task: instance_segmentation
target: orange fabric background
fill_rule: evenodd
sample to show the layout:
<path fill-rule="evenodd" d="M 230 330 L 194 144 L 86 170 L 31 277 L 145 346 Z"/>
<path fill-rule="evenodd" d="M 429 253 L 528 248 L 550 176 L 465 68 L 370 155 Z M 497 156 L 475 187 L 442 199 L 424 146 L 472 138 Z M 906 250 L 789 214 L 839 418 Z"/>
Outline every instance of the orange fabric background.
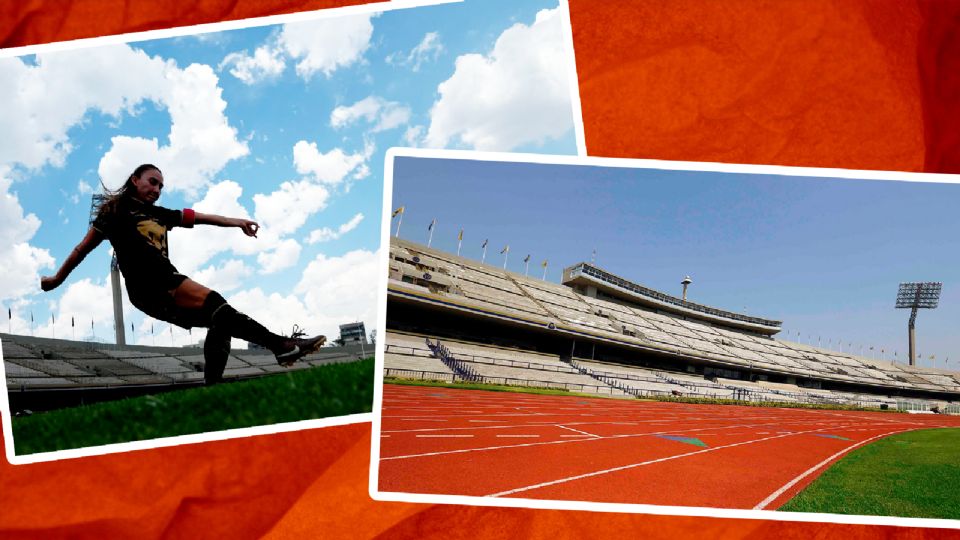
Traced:
<path fill-rule="evenodd" d="M 785 1 L 621 0 L 617 2 L 570 0 L 588 150 L 594 155 L 960 173 L 960 2 L 891 2 L 883 0 Z M 960 531 L 889 527 L 387 503 L 372 501 L 367 494 L 370 424 L 346 426 L 23 466 L 0 463 L 0 537 L 118 537 L 272 536 L 487 538 L 510 536 L 557 539 L 590 536 L 670 538 L 737 537 L 960 538 Z M 343 1 L 195 0 L 168 11 L 144 0 L 75 0 L 69 2 L 33 1 L 0 3 L 0 46 L 6 47 L 348 4 Z"/>

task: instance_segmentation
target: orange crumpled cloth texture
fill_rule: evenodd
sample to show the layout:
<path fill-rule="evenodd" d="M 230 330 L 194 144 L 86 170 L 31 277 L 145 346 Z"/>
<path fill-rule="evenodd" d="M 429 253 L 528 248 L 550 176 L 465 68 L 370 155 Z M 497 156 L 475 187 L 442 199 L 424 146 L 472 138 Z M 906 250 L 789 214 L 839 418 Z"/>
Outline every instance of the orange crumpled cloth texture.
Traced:
<path fill-rule="evenodd" d="M 944 1 L 826 0 L 763 2 L 759 0 L 621 0 L 617 2 L 569 0 L 588 153 L 602 156 L 953 173 L 960 172 L 960 59 L 960 3 Z M 96 538 L 297 537 L 498 538 L 506 536 L 559 539 L 589 537 L 705 538 L 960 538 L 960 531 L 877 526 L 393 503 L 373 501 L 368 494 L 370 423 L 351 425 L 20 466 L 0 461 L 0 538 Z M 338 0 L 200 0 L 168 5 L 141 0 L 30 0 L 0 3 L 0 48 L 363 3 Z"/>

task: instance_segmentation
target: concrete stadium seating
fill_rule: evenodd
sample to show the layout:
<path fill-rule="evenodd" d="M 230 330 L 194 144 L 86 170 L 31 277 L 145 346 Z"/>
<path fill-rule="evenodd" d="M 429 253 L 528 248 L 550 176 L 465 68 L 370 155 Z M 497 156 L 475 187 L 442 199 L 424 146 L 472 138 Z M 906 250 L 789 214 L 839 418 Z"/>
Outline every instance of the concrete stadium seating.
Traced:
<path fill-rule="evenodd" d="M 73 389 L 149 385 L 165 385 L 203 381 L 203 356 L 201 348 L 184 348 L 131 346 L 119 347 L 112 344 L 51 339 L 5 334 L 0 334 L 0 348 L 8 392 L 23 391 L 40 388 L 49 389 Z M 273 355 L 267 351 L 234 350 L 229 357 L 224 376 L 228 378 L 258 376 L 285 369 L 278 365 Z M 294 365 L 291 369 L 300 369 L 315 365 L 355 360 L 361 355 L 360 346 L 324 348 Z M 373 348 L 368 346 L 366 354 L 372 356 Z"/>
<path fill-rule="evenodd" d="M 435 272 L 451 277 L 452 287 L 429 290 L 432 296 L 477 306 L 495 313 L 504 313 L 542 323 L 546 322 L 601 339 L 612 339 L 637 346 L 639 350 L 651 350 L 676 355 L 681 363 L 684 359 L 746 372 L 763 373 L 782 379 L 819 381 L 825 384 L 870 387 L 869 392 L 813 391 L 791 383 L 778 386 L 774 383 L 757 385 L 733 378 L 712 388 L 723 393 L 737 389 L 772 398 L 799 399 L 806 397 L 828 400 L 889 402 L 891 393 L 899 391 L 927 392 L 960 396 L 960 373 L 915 367 L 872 359 L 859 355 L 774 338 L 710 321 L 579 294 L 569 287 L 525 276 L 399 239 L 391 239 L 391 287 L 418 288 L 405 278 L 404 272 Z M 462 343 L 451 348 L 471 362 L 476 362 L 483 373 L 493 373 L 485 358 L 562 365 L 558 357 L 531 359 L 526 352 Z M 703 380 L 703 385 L 687 381 L 689 388 L 699 392 L 712 389 L 709 381 Z M 676 384 L 662 380 L 649 382 L 665 392 Z M 630 385 L 636 385 L 641 379 L 626 378 Z M 517 376 L 516 366 L 510 372 Z"/>

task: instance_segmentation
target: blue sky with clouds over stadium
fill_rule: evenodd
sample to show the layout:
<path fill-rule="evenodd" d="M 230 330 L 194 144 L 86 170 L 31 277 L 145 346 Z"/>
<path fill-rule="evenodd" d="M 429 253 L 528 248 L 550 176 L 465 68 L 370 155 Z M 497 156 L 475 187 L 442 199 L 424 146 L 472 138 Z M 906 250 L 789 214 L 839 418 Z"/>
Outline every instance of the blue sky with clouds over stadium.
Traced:
<path fill-rule="evenodd" d="M 9 105 L 0 111 L 0 252 L 7 254 L 0 261 L 0 303 L 14 315 L 2 329 L 27 334 L 43 336 L 110 339 L 113 331 L 108 275 L 109 245 L 100 246 L 54 293 L 39 292 L 38 277 L 53 273 L 86 230 L 91 196 L 102 182 L 117 188 L 137 164 L 150 161 L 161 168 L 167 181 L 160 205 L 255 219 L 263 226 L 257 239 L 246 238 L 239 230 L 205 227 L 171 232 L 171 258 L 181 271 L 223 293 L 235 305 L 280 332 L 295 324 L 334 336 L 338 324 L 359 319 L 374 327 L 384 151 L 392 145 L 574 154 L 576 149 L 570 93 L 568 44 L 555 1 L 529 0 L 520 2 L 471 2 L 348 16 L 0 60 L 0 99 Z M 148 319 L 127 304 L 127 333 L 134 324 L 133 343 L 162 345 L 196 342 L 204 331 L 187 332 Z"/>
<path fill-rule="evenodd" d="M 956 330 L 960 314 L 960 222 L 955 209 L 960 193 L 959 184 L 644 169 L 398 157 L 394 174 L 393 207 L 405 206 L 400 237 L 425 244 L 430 237 L 429 224 L 436 219 L 431 246 L 456 254 L 460 229 L 464 230 L 461 255 L 480 261 L 487 240 L 486 263 L 540 278 L 544 259 L 548 261 L 547 280 L 559 283 L 563 267 L 595 259 L 598 266 L 637 283 L 679 296 L 683 277 L 690 274 L 689 300 L 725 309 L 784 321 L 779 338 L 890 360 L 906 361 L 908 309 L 893 309 L 900 281 L 941 281 L 943 290 L 938 309 L 919 311 L 916 329 L 921 365 L 960 369 L 960 337 Z M 395 234 L 399 216 L 393 219 L 391 234 Z M 529 270 L 523 261 L 529 255 Z"/>

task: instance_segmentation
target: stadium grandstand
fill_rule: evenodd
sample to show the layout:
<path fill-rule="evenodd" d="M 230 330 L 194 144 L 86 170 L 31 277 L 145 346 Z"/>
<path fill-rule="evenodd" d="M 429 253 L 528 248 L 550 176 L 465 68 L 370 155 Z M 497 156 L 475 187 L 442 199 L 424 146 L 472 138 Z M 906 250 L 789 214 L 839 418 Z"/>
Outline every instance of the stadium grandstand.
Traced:
<path fill-rule="evenodd" d="M 43 338 L 0 333 L 0 348 L 11 412 L 17 414 L 26 411 L 49 410 L 95 402 L 156 393 L 203 385 L 203 351 L 199 346 L 171 347 L 137 346 Z M 224 374 L 226 381 L 247 379 L 289 369 L 302 369 L 325 364 L 354 361 L 363 358 L 360 344 L 341 347 L 326 347 L 308 356 L 290 368 L 279 367 L 273 354 L 263 349 L 232 349 Z"/>
<path fill-rule="evenodd" d="M 888 409 L 960 413 L 960 373 L 883 361 L 779 339 L 782 322 L 703 305 L 642 286 L 587 262 L 565 268 L 561 285 L 532 278 L 398 238 L 390 238 L 385 377 L 454 381 L 463 380 L 505 385 L 558 388 L 591 394 L 625 397 L 692 397 L 791 403 L 852 405 Z"/>

